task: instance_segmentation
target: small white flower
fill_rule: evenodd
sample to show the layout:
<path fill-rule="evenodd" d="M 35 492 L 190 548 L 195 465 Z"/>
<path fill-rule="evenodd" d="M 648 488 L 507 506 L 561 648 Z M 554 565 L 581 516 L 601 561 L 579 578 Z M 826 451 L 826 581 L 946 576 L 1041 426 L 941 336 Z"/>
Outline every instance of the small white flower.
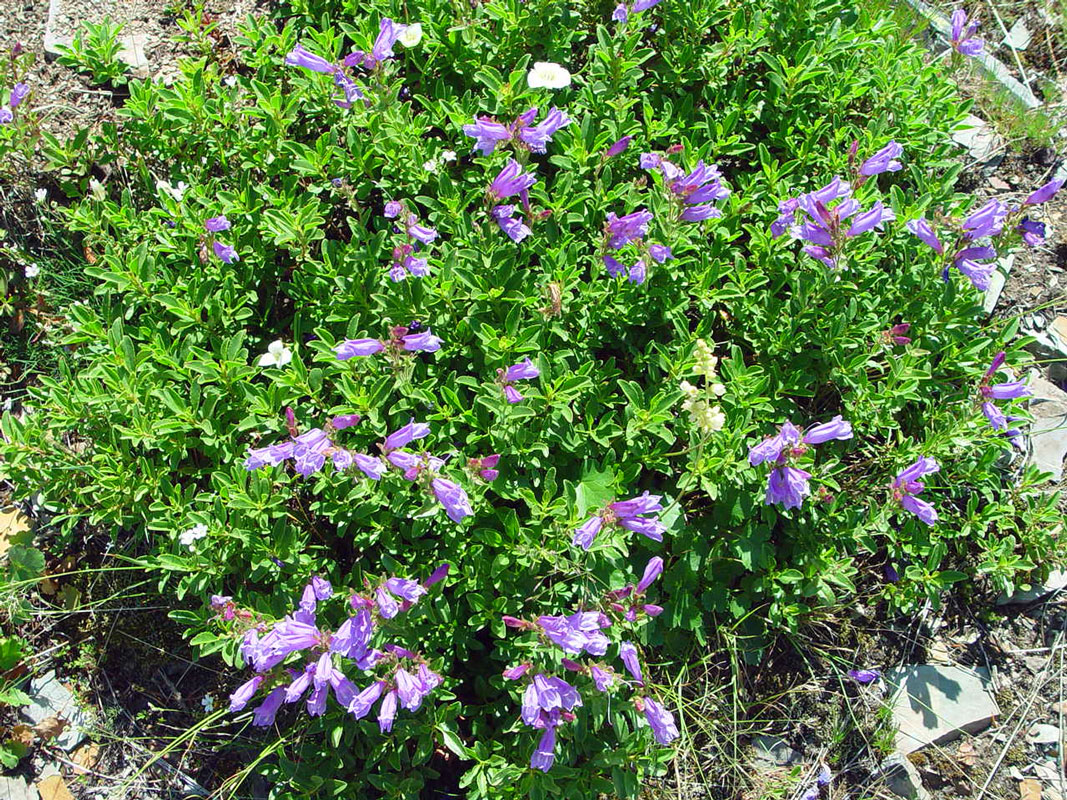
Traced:
<path fill-rule="evenodd" d="M 94 199 L 102 202 L 106 197 L 106 192 L 103 184 L 98 181 L 94 178 L 89 180 L 89 190 Z"/>
<path fill-rule="evenodd" d="M 42 203 L 46 200 L 47 196 L 47 191 L 44 187 L 36 189 L 34 194 L 35 199 L 38 203 Z"/>
<path fill-rule="evenodd" d="M 438 168 L 438 163 L 435 159 L 431 159 L 423 163 L 423 169 L 428 172 L 436 172 Z"/>
<path fill-rule="evenodd" d="M 25 277 L 28 279 L 36 278 L 40 274 L 40 269 L 38 265 L 34 264 L 29 264 L 25 266 L 24 271 Z"/>
<path fill-rule="evenodd" d="M 420 23 L 415 23 L 404 26 L 398 37 L 399 43 L 408 48 L 418 45 L 422 39 L 423 33 L 422 27 Z"/>
<path fill-rule="evenodd" d="M 183 532 L 179 536 L 179 543 L 184 547 L 191 548 L 194 542 L 207 536 L 208 532 L 207 526 L 203 524 L 197 524 L 197 525 Z"/>
<path fill-rule="evenodd" d="M 442 151 L 440 158 L 444 162 L 452 162 L 456 160 L 457 156 L 456 151 L 447 150 Z"/>
<path fill-rule="evenodd" d="M 223 81 L 227 86 L 233 88 L 237 83 L 237 79 L 236 75 L 230 75 Z"/>
<path fill-rule="evenodd" d="M 184 181 L 180 181 L 177 185 L 172 185 L 169 181 L 159 180 L 156 184 L 157 192 L 171 196 L 176 202 L 181 202 L 188 185 Z"/>
<path fill-rule="evenodd" d="M 202 707 L 206 713 L 212 713 L 214 709 L 214 699 L 212 695 L 206 695 L 202 698 L 201 703 Z"/>
<path fill-rule="evenodd" d="M 258 361 L 258 365 L 262 367 L 275 366 L 282 367 L 289 363 L 292 358 L 292 351 L 280 340 L 276 340 L 269 345 L 265 354 L 261 355 Z"/>
<path fill-rule="evenodd" d="M 527 75 L 528 84 L 530 88 L 540 88 L 559 89 L 571 85 L 571 76 L 569 71 L 560 65 L 550 62 L 536 62 Z"/>

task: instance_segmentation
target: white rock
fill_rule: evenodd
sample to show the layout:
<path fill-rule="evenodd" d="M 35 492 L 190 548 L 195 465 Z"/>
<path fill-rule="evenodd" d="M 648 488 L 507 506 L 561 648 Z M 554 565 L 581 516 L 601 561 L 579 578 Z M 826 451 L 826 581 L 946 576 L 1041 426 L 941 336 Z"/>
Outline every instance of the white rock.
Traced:
<path fill-rule="evenodd" d="M 1058 742 L 1060 738 L 1060 730 L 1056 726 L 1040 723 L 1032 726 L 1028 731 L 1027 738 L 1031 743 L 1039 745 L 1045 745 L 1054 744 Z"/>
<path fill-rule="evenodd" d="M 983 308 L 986 314 L 992 314 L 1000 297 L 1015 259 L 1014 253 L 1010 253 L 1006 256 L 996 260 L 997 268 L 990 277 L 989 285 L 983 296 Z"/>
<path fill-rule="evenodd" d="M 1010 595 L 1001 594 L 996 601 L 996 605 L 1022 605 L 1031 603 L 1054 592 L 1059 591 L 1067 587 L 1067 572 L 1052 570 L 1048 579 L 1042 585 L 1032 587 L 1027 590 L 1017 590 Z"/>
<path fill-rule="evenodd" d="M 778 737 L 769 735 L 758 735 L 753 737 L 752 744 L 756 752 L 756 759 L 779 766 L 785 766 L 797 762 L 801 757 L 799 753 L 791 748 L 785 741 Z"/>
<path fill-rule="evenodd" d="M 922 783 L 917 768 L 910 762 L 906 756 L 899 753 L 893 753 L 883 761 L 879 771 L 881 776 L 892 793 L 909 800 L 926 800 L 929 796 Z"/>
<path fill-rule="evenodd" d="M 890 705 L 898 731 L 896 742 L 898 751 L 906 755 L 930 744 L 940 744 L 956 738 L 964 731 L 974 733 L 985 728 L 1000 711 L 988 688 L 990 678 L 986 669 L 975 670 L 953 665 L 911 665 L 887 671 L 884 678 L 890 689 Z"/>
<path fill-rule="evenodd" d="M 973 114 L 969 114 L 950 134 L 953 141 L 967 149 L 972 158 L 979 162 L 986 162 L 1000 154 L 1004 148 L 1004 142 L 988 123 Z"/>
<path fill-rule="evenodd" d="M 1032 39 L 1032 35 L 1026 25 L 1024 19 L 1020 17 L 1012 26 L 1007 35 L 1002 41 L 1002 44 L 1019 51 L 1024 51 L 1029 45 Z"/>
<path fill-rule="evenodd" d="M 88 719 L 78 706 L 74 695 L 60 683 L 52 671 L 33 679 L 27 692 L 31 699 L 31 703 L 22 709 L 22 715 L 35 725 L 50 717 L 59 717 L 66 720 L 70 723 L 55 740 L 58 745 L 68 752 L 85 739 L 83 729 L 88 726 Z"/>
<path fill-rule="evenodd" d="M 36 788 L 27 784 L 23 778 L 9 777 L 0 776 L 0 797 L 4 800 L 39 800 L 39 794 Z"/>

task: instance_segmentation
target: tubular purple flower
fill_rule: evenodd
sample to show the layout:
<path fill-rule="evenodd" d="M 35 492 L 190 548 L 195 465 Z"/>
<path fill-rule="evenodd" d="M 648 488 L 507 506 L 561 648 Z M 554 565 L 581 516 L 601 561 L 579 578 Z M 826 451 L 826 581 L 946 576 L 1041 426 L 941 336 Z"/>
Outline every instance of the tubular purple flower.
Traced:
<path fill-rule="evenodd" d="M 960 259 L 955 262 L 954 266 L 971 281 L 972 285 L 980 291 L 986 291 L 989 287 L 992 275 L 996 268 L 995 262 L 983 263 L 967 259 Z"/>
<path fill-rule="evenodd" d="M 394 57 L 393 47 L 406 26 L 398 25 L 389 18 L 381 18 L 380 23 L 380 29 L 379 34 L 374 43 L 370 56 L 374 63 Z"/>
<path fill-rule="evenodd" d="M 417 240 L 423 244 L 428 245 L 437 239 L 439 234 L 436 230 L 419 224 L 416 215 L 410 215 L 408 221 L 406 228 L 408 235 Z"/>
<path fill-rule="evenodd" d="M 317 601 L 323 601 L 330 598 L 333 593 L 332 585 L 325 579 L 317 575 L 312 577 L 310 583 L 308 584 L 311 588 L 314 596 Z"/>
<path fill-rule="evenodd" d="M 982 387 L 982 392 L 983 396 L 994 399 L 1014 399 L 1031 396 L 1032 392 L 1027 387 L 1025 379 L 1020 381 L 1007 382 L 991 386 Z"/>
<path fill-rule="evenodd" d="M 30 88 L 25 82 L 19 82 L 14 85 L 11 91 L 10 100 L 10 107 L 12 110 L 18 107 L 30 92 Z"/>
<path fill-rule="evenodd" d="M 907 229 L 939 254 L 943 254 L 944 251 L 943 246 L 932 229 L 929 223 L 923 216 L 917 219 L 908 221 L 906 224 Z"/>
<path fill-rule="evenodd" d="M 267 727 L 273 724 L 276 715 L 285 698 L 286 691 L 284 687 L 277 687 L 269 693 L 261 705 L 255 709 L 253 715 L 252 726 Z"/>
<path fill-rule="evenodd" d="M 1064 184 L 1064 179 L 1057 179 L 1049 182 L 1039 188 L 1032 193 L 1023 201 L 1023 205 L 1033 205 L 1045 203 L 1049 200 L 1061 189 Z"/>
<path fill-rule="evenodd" d="M 611 277 L 616 277 L 627 274 L 627 268 L 619 262 L 613 257 L 609 255 L 603 255 L 603 261 L 608 272 Z"/>
<path fill-rule="evenodd" d="M 655 740 L 662 745 L 667 745 L 680 735 L 675 723 L 673 715 L 653 699 L 648 697 L 642 698 L 643 712 L 653 732 Z"/>
<path fill-rule="evenodd" d="M 509 668 L 503 671 L 502 676 L 508 680 L 517 680 L 524 676 L 532 667 L 532 664 L 527 662 Z"/>
<path fill-rule="evenodd" d="M 375 591 L 375 599 L 379 612 L 384 619 L 391 619 L 396 617 L 400 610 L 399 605 L 396 600 L 384 586 L 379 586 Z"/>
<path fill-rule="evenodd" d="M 522 192 L 526 191 L 536 183 L 537 179 L 532 173 L 523 173 L 520 164 L 514 159 L 510 159 L 491 184 L 489 192 L 494 199 L 500 200 Z"/>
<path fill-rule="evenodd" d="M 891 208 L 886 207 L 878 200 L 870 210 L 856 216 L 851 226 L 845 234 L 849 237 L 854 237 L 880 227 L 887 222 L 895 220 L 895 215 Z"/>
<path fill-rule="evenodd" d="M 984 45 L 983 40 L 975 37 L 978 26 L 978 22 L 971 22 L 968 26 L 968 13 L 963 9 L 958 9 L 952 13 L 951 22 L 951 47 L 962 55 L 974 56 L 982 52 Z"/>
<path fill-rule="evenodd" d="M 817 445 L 832 440 L 847 440 L 853 438 L 853 432 L 850 424 L 844 421 L 841 415 L 837 415 L 829 422 L 814 426 L 804 435 L 803 440 L 806 444 Z"/>
<path fill-rule="evenodd" d="M 386 203 L 383 210 L 383 216 L 390 219 L 398 217 L 404 210 L 404 205 L 400 201 L 392 200 Z"/>
<path fill-rule="evenodd" d="M 505 381 L 528 380 L 539 377 L 540 373 L 538 368 L 533 363 L 528 356 L 523 361 L 508 367 L 504 374 L 503 378 Z"/>
<path fill-rule="evenodd" d="M 860 175 L 870 177 L 886 172 L 892 172 L 902 170 L 902 164 L 897 160 L 903 153 L 903 147 L 892 139 L 887 145 L 863 162 L 858 171 Z"/>
<path fill-rule="evenodd" d="M 552 107 L 542 122 L 535 126 L 523 127 L 519 132 L 519 137 L 529 148 L 533 153 L 544 153 L 552 136 L 562 128 L 570 124 L 572 120 L 556 107 Z"/>
<path fill-rule="evenodd" d="M 613 20 L 619 23 L 624 23 L 628 20 L 629 14 L 627 7 L 624 3 L 619 3 L 613 11 L 612 16 Z"/>
<path fill-rule="evenodd" d="M 454 522 L 459 523 L 466 517 L 473 514 L 466 492 L 455 482 L 440 477 L 436 477 L 431 480 L 431 488 L 434 495 L 444 508 L 448 517 Z"/>
<path fill-rule="evenodd" d="M 423 695 L 421 683 L 413 676 L 404 669 L 398 669 L 394 675 L 397 687 L 396 692 L 400 705 L 410 711 L 415 712 L 421 706 Z"/>
<path fill-rule="evenodd" d="M 867 684 L 878 680 L 881 676 L 881 671 L 876 669 L 853 669 L 848 671 L 848 676 L 858 683 L 863 684 Z"/>
<path fill-rule="evenodd" d="M 639 533 L 658 542 L 663 542 L 663 534 L 666 530 L 666 526 L 658 520 L 644 517 L 628 518 L 620 519 L 618 523 L 620 526 L 628 530 Z"/>
<path fill-rule="evenodd" d="M 605 226 L 609 239 L 609 245 L 616 250 L 620 249 L 629 242 L 641 239 L 647 232 L 648 223 L 653 219 L 652 213 L 643 209 L 618 218 L 613 212 L 609 212 Z"/>
<path fill-rule="evenodd" d="M 996 199 L 991 199 L 987 203 L 964 219 L 962 225 L 965 237 L 969 239 L 974 240 L 988 236 L 996 236 L 1002 232 L 1004 223 L 1008 213 L 1007 206 Z"/>
<path fill-rule="evenodd" d="M 358 693 L 349 704 L 347 710 L 350 713 L 358 720 L 367 715 L 382 694 L 386 684 L 382 681 L 376 681 L 365 689 Z"/>
<path fill-rule="evenodd" d="M 231 225 L 228 219 L 223 215 L 218 216 L 207 219 L 204 224 L 206 231 L 214 233 L 225 231 L 230 229 Z"/>
<path fill-rule="evenodd" d="M 354 453 L 353 458 L 357 468 L 367 476 L 377 481 L 382 478 L 386 469 L 380 457 L 376 457 L 358 453 Z"/>
<path fill-rule="evenodd" d="M 902 507 L 912 513 L 924 523 L 927 525 L 932 525 L 937 521 L 938 517 L 937 513 L 933 506 L 922 500 L 909 494 L 902 497 L 900 503 Z"/>
<path fill-rule="evenodd" d="M 782 505 L 784 509 L 796 508 L 801 506 L 804 498 L 810 494 L 810 488 L 808 484 L 811 474 L 803 470 L 789 466 L 784 466 L 773 469 L 770 474 L 764 504 L 768 505 L 777 504 Z"/>
<path fill-rule="evenodd" d="M 598 515 L 590 518 L 575 530 L 572 540 L 572 546 L 578 546 L 587 551 L 592 544 L 596 536 L 600 531 L 603 525 L 603 519 Z"/>
<path fill-rule="evenodd" d="M 645 568 L 643 576 L 636 586 L 636 591 L 641 594 L 651 585 L 662 572 L 664 568 L 664 564 L 663 559 L 657 556 L 652 558 L 648 563 Z"/>
<path fill-rule="evenodd" d="M 511 205 L 496 205 L 491 213 L 498 225 L 512 241 L 519 243 L 532 234 L 532 230 L 520 219 L 514 217 L 515 206 Z"/>
<path fill-rule="evenodd" d="M 386 580 L 385 584 L 389 591 L 398 596 L 411 603 L 416 603 L 423 595 L 427 594 L 426 589 L 416 581 L 408 579 L 394 577 Z"/>
<path fill-rule="evenodd" d="M 989 401 L 982 402 L 982 410 L 987 419 L 994 430 L 999 431 L 1003 430 L 1007 428 L 1007 420 L 1005 415 L 996 405 Z"/>
<path fill-rule="evenodd" d="M 428 588 L 433 585 L 443 580 L 448 574 L 450 570 L 450 563 L 444 563 L 437 567 L 434 571 L 422 584 L 424 588 Z"/>
<path fill-rule="evenodd" d="M 605 669 L 595 665 L 590 665 L 590 675 L 593 680 L 595 687 L 602 692 L 607 692 L 613 687 L 616 681 L 616 677 L 614 671 L 609 668 Z"/>
<path fill-rule="evenodd" d="M 691 222 L 703 221 L 708 219 L 721 218 L 723 214 L 721 210 L 710 205 L 697 205 L 686 207 L 680 216 L 680 220 Z"/>
<path fill-rule="evenodd" d="M 226 264 L 230 264 L 240 260 L 236 251 L 232 246 L 216 241 L 213 244 L 213 251 L 218 258 Z"/>
<path fill-rule="evenodd" d="M 673 255 L 669 246 L 655 244 L 649 245 L 649 255 L 656 263 L 661 264 L 669 259 L 673 259 Z"/>
<path fill-rule="evenodd" d="M 547 725 L 534 753 L 532 754 L 530 763 L 531 767 L 547 773 L 553 765 L 555 756 L 554 750 L 555 746 L 555 727 L 551 725 Z"/>
<path fill-rule="evenodd" d="M 384 442 L 384 448 L 387 452 L 404 447 L 414 441 L 426 437 L 431 432 L 428 424 L 411 421 L 409 423 L 387 436 Z"/>
<path fill-rule="evenodd" d="M 403 350 L 411 352 L 435 352 L 440 349 L 442 340 L 438 337 L 433 335 L 428 328 L 426 331 L 416 334 L 408 334 L 403 337 Z"/>
<path fill-rule="evenodd" d="M 330 421 L 330 425 L 336 430 L 342 430 L 354 426 L 359 423 L 362 418 L 359 414 L 346 414 L 342 415 L 335 415 Z"/>
<path fill-rule="evenodd" d="M 391 690 L 386 694 L 379 707 L 378 717 L 378 721 L 380 732 L 385 733 L 391 732 L 395 718 L 398 701 L 397 691 Z"/>
<path fill-rule="evenodd" d="M 338 67 L 325 59 L 308 51 L 298 44 L 285 58 L 285 64 L 292 66 L 298 66 L 315 72 L 332 74 L 337 71 Z"/>
<path fill-rule="evenodd" d="M 474 123 L 463 126 L 463 132 L 466 136 L 477 139 L 473 149 L 480 151 L 483 156 L 488 156 L 494 151 L 498 143 L 510 140 L 511 134 L 507 127 L 487 117 L 476 117 Z"/>
<path fill-rule="evenodd" d="M 243 710 L 250 700 L 251 700 L 266 676 L 256 675 L 233 692 L 230 697 L 229 712 L 234 713 Z"/>
<path fill-rule="evenodd" d="M 1021 235 L 1025 243 L 1031 247 L 1038 247 L 1044 243 L 1046 236 L 1046 227 L 1044 223 L 1024 217 L 1015 228 Z"/>
<path fill-rule="evenodd" d="M 638 685 L 644 685 L 637 649 L 631 642 L 624 641 L 619 644 L 619 656 L 628 670 L 635 680 Z"/>
<path fill-rule="evenodd" d="M 604 159 L 611 158 L 620 154 L 628 148 L 632 140 L 632 135 L 626 135 L 619 139 L 606 150 L 603 156 Z"/>
<path fill-rule="evenodd" d="M 635 0 L 632 6 L 632 9 L 635 13 L 643 11 L 653 7 L 658 4 L 662 0 Z"/>

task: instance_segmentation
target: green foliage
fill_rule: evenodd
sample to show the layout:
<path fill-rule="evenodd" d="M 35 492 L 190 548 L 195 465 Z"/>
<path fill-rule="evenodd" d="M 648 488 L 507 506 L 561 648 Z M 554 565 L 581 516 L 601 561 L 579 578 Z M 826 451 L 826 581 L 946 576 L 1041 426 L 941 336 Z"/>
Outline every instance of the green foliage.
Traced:
<path fill-rule="evenodd" d="M 58 61 L 63 65 L 88 73 L 95 84 L 123 85 L 126 81 L 125 75 L 126 65 L 118 58 L 122 48 L 120 37 L 123 26 L 106 18 L 98 24 L 84 20 L 76 31 L 69 45 L 56 45 L 59 54 Z"/>
<path fill-rule="evenodd" d="M 472 798 L 634 796 L 642 778 L 663 774 L 670 758 L 622 701 L 590 694 L 579 718 L 561 733 L 556 766 L 546 775 L 526 766 L 533 738 L 515 722 L 519 705 L 500 671 L 531 654 L 500 617 L 565 613 L 630 580 L 654 554 L 669 562 L 654 594 L 667 611 L 639 634 L 664 676 L 719 622 L 735 628 L 753 647 L 881 581 L 887 564 L 901 577 L 881 590 L 894 609 L 912 610 L 964 581 L 1005 589 L 1053 552 L 1054 503 L 998 466 L 1007 444 L 988 429 L 975 403 L 977 381 L 1011 331 L 986 331 L 970 284 L 942 281 L 931 253 L 901 222 L 959 203 L 946 131 L 967 109 L 919 48 L 876 11 L 833 0 L 665 3 L 609 28 L 610 6 L 540 0 L 406 6 L 297 2 L 284 25 L 249 19 L 234 47 L 183 64 L 183 78 L 170 87 L 133 81 L 118 126 L 106 128 L 89 143 L 102 160 L 121 157 L 128 179 L 91 192 L 79 149 L 53 142 L 48 151 L 74 198 L 62 221 L 93 253 L 94 304 L 70 306 L 69 358 L 32 393 L 32 414 L 3 416 L 0 470 L 18 486 L 45 492 L 68 533 L 81 519 L 151 541 L 143 562 L 184 606 L 172 612 L 202 651 L 238 663 L 235 628 L 218 625 L 203 603 L 214 592 L 268 618 L 286 614 L 310 573 L 323 574 L 341 594 L 387 572 L 421 578 L 442 561 L 454 568 L 441 597 L 418 607 L 396 630 L 432 657 L 447 681 L 418 714 L 400 718 L 390 738 L 332 708 L 260 767 L 280 793 L 411 797 L 426 783 L 452 782 Z M 425 448 L 450 460 L 444 471 L 468 490 L 475 514 L 458 525 L 418 487 L 392 474 L 377 483 L 326 468 L 305 480 L 286 466 L 246 472 L 245 451 L 285 440 L 287 405 L 305 430 L 339 414 L 361 414 L 360 426 L 336 433 L 337 444 L 364 453 L 411 417 L 431 425 Z M 894 139 L 905 147 L 905 168 L 857 187 L 864 208 L 880 198 L 901 221 L 851 241 L 845 262 L 834 272 L 768 232 L 778 202 L 849 172 L 848 148 L 856 138 L 861 156 Z M 483 114 L 509 121 L 530 107 L 555 104 L 573 118 L 541 155 L 522 156 L 539 177 L 529 199 L 540 215 L 528 240 L 513 244 L 488 215 L 484 192 L 507 156 L 471 154 L 460 127 Z M 855 440 L 826 444 L 806 464 L 817 490 L 800 510 L 763 505 L 766 469 L 748 466 L 747 449 L 788 419 L 802 427 L 837 414 L 853 423 Z M 380 16 L 422 22 L 426 37 L 367 80 L 368 103 L 339 108 L 332 78 L 282 63 L 297 42 L 332 61 L 372 44 Z M 720 220 L 678 223 L 659 178 L 638 168 L 637 155 L 674 146 L 678 163 L 716 162 L 732 190 Z M 647 208 L 656 215 L 647 239 L 671 246 L 675 259 L 653 265 L 641 286 L 607 276 L 601 256 L 604 217 Z M 574 528 L 605 504 L 648 490 L 665 496 L 663 545 L 617 528 L 601 533 L 589 554 L 569 545 Z M 393 248 L 403 240 L 381 211 L 396 198 L 442 235 L 429 249 L 431 276 L 394 283 L 387 276 Z M 434 354 L 337 360 L 331 349 L 345 338 L 378 337 L 417 319 L 445 342 Z M 724 415 L 721 431 L 700 431 L 681 406 L 700 339 L 716 345 L 724 394 L 697 387 Z M 925 490 L 942 518 L 929 529 L 893 504 L 888 486 L 921 453 L 943 464 Z M 541 369 L 518 405 L 505 402 L 495 372 L 529 356 Z M 577 78 L 555 94 L 527 88 L 526 70 L 542 58 L 567 65 Z M 203 220 L 221 214 L 234 224 L 219 236 L 241 259 L 228 265 L 213 255 Z M 490 484 L 462 474 L 466 458 L 501 453 L 500 477 Z M 293 351 L 285 367 L 259 367 L 258 358 L 279 338 Z M 893 348 L 882 334 L 900 320 L 911 323 L 912 344 Z M 604 161 L 603 150 L 624 134 L 635 138 L 626 153 Z M 200 523 L 209 537 L 184 547 L 177 537 Z"/>

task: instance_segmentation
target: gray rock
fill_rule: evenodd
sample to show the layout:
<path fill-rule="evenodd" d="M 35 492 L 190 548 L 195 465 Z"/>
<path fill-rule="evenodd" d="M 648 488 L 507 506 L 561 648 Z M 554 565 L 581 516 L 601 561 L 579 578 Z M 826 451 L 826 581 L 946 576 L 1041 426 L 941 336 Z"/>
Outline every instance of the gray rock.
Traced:
<path fill-rule="evenodd" d="M 31 699 L 31 703 L 22 709 L 22 715 L 35 725 L 50 717 L 59 717 L 70 723 L 54 741 L 64 750 L 70 751 L 85 739 L 84 729 L 88 727 L 88 719 L 78 706 L 73 693 L 60 683 L 52 671 L 33 679 L 27 692 Z"/>
<path fill-rule="evenodd" d="M 990 161 L 1004 149 L 1004 142 L 988 123 L 971 113 L 950 135 L 953 141 L 967 149 L 971 157 L 980 162 Z"/>
<path fill-rule="evenodd" d="M 1010 595 L 1002 594 L 996 600 L 996 605 L 1022 605 L 1031 603 L 1054 592 L 1059 591 L 1067 587 L 1067 572 L 1056 570 L 1052 570 L 1044 584 L 1025 590 L 1018 589 Z"/>
<path fill-rule="evenodd" d="M 39 800 L 39 794 L 36 788 L 27 784 L 23 778 L 9 777 L 0 776 L 0 797 L 4 800 Z"/>
<path fill-rule="evenodd" d="M 1007 35 L 1002 41 L 1002 44 L 1018 51 L 1023 51 L 1028 47 L 1032 40 L 1032 35 L 1025 23 L 1025 21 L 1021 16 L 1012 26 Z"/>
<path fill-rule="evenodd" d="M 890 705 L 898 733 L 896 742 L 898 751 L 906 755 L 928 745 L 944 743 L 958 737 L 962 731 L 975 733 L 985 728 L 1000 711 L 988 689 L 989 679 L 988 671 L 980 668 L 974 670 L 954 665 L 911 665 L 887 671 L 884 677 L 890 689 Z"/>
<path fill-rule="evenodd" d="M 1051 473 L 1053 482 L 1059 482 L 1063 476 L 1064 461 L 1067 456 L 1067 394 L 1056 386 L 1040 377 L 1036 372 L 1032 370 L 1028 384 L 1033 394 L 1029 404 L 1029 409 L 1033 415 L 1034 421 L 1030 428 L 1029 435 L 1031 451 L 1029 461 L 1043 471 Z"/>
<path fill-rule="evenodd" d="M 149 62 L 145 53 L 145 46 L 148 40 L 144 34 L 136 33 L 121 36 L 119 40 L 122 47 L 117 58 L 129 66 L 128 71 L 134 78 L 147 79 L 150 74 Z"/>
<path fill-rule="evenodd" d="M 1060 730 L 1056 726 L 1040 723 L 1032 726 L 1027 733 L 1027 738 L 1032 744 L 1041 745 L 1045 745 L 1056 744 L 1060 738 Z"/>
<path fill-rule="evenodd" d="M 1008 255 L 997 260 L 997 268 L 990 278 L 989 286 L 984 293 L 983 308 L 986 314 L 992 314 L 1004 288 L 1015 259 L 1014 253 L 1009 253 Z"/>
<path fill-rule="evenodd" d="M 756 759 L 777 766 L 786 766 L 801 760 L 801 755 L 790 747 L 785 741 L 778 737 L 769 735 L 758 735 L 753 737 L 752 744 L 756 752 Z"/>
<path fill-rule="evenodd" d="M 912 800 L 926 800 L 930 797 L 923 785 L 917 769 L 905 756 L 899 753 L 894 753 L 887 757 L 883 762 L 880 768 L 880 773 L 887 786 L 894 795 Z"/>

